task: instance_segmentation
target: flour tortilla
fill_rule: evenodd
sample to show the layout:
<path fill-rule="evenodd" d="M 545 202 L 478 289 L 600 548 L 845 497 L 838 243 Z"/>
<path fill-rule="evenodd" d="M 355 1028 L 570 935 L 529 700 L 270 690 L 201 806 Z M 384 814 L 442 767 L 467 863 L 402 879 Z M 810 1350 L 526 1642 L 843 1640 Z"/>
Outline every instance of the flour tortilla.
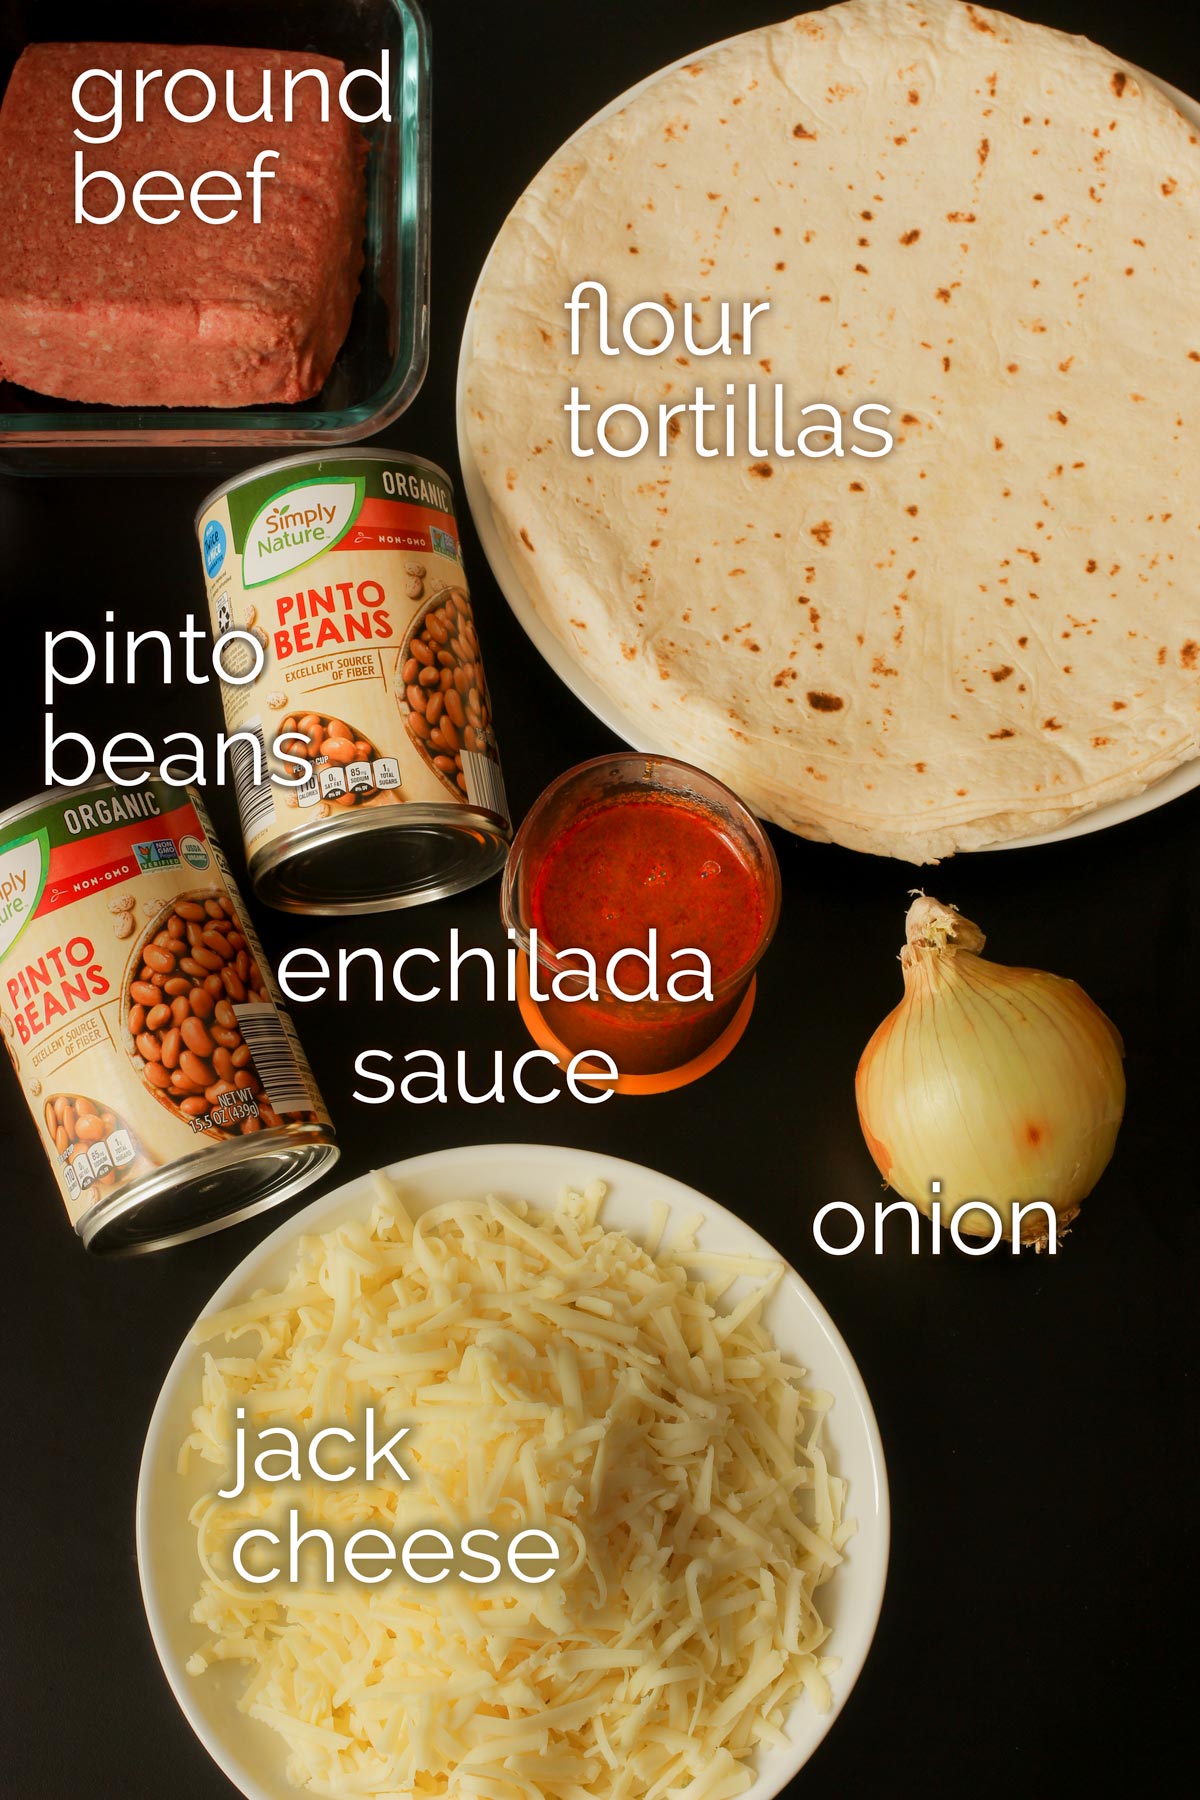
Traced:
<path fill-rule="evenodd" d="M 592 679 L 659 744 L 723 777 L 762 814 L 806 836 L 916 861 L 1056 827 L 1101 804 L 1134 794 L 1200 751 L 1200 453 L 1200 148 L 1196 133 L 1158 89 L 1096 45 L 953 0 L 852 0 L 739 38 L 654 82 L 619 113 L 580 132 L 531 184 L 502 229 L 480 284 L 466 384 L 467 431 L 504 543 L 536 611 Z M 571 457 L 564 404 L 572 383 L 599 409 L 621 399 L 646 409 L 748 381 L 783 384 L 791 407 L 828 399 L 847 416 L 863 400 L 890 406 L 897 447 L 885 459 L 701 460 L 683 435 L 667 455 Z M 564 302 L 582 278 L 605 282 L 618 320 L 637 301 L 694 302 L 713 331 L 720 301 L 770 300 L 754 328 L 753 359 L 676 357 L 600 356 L 591 322 L 573 360 Z"/>

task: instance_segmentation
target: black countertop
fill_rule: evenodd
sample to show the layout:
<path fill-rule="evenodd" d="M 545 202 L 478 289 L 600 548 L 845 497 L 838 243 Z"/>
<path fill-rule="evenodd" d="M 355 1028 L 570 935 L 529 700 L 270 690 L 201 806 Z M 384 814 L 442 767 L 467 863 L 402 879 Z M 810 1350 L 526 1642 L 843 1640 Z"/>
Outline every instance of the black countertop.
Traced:
<path fill-rule="evenodd" d="M 1107 1795 L 1148 1781 L 1174 1793 L 1159 1746 L 1183 1692 L 1174 1646 L 1186 1626 L 1181 1566 L 1188 1540 L 1195 1193 L 1195 993 L 1200 934 L 1200 792 L 1117 829 L 1032 851 L 966 856 L 938 873 L 931 886 L 984 925 L 996 957 L 1073 975 L 1119 1024 L 1127 1041 L 1128 1114 L 1113 1163 L 1057 1258 L 911 1256 L 897 1236 L 884 1255 L 825 1256 L 812 1243 L 811 1215 L 828 1198 L 872 1207 L 880 1188 L 856 1122 L 852 1075 L 861 1046 L 900 994 L 896 956 L 914 868 L 773 833 L 784 876 L 784 918 L 744 1043 L 700 1088 L 601 1105 L 363 1106 L 352 1101 L 354 1055 L 366 1046 L 517 1053 L 528 1044 L 515 1009 L 321 1003 L 302 1009 L 300 1027 L 344 1146 L 336 1180 L 409 1154 L 466 1142 L 537 1140 L 614 1153 L 663 1169 L 741 1212 L 788 1256 L 831 1310 L 856 1356 L 878 1412 L 892 1482 L 893 1544 L 889 1589 L 875 1646 L 845 1714 L 795 1783 L 809 1795 L 996 1796 L 1079 1787 Z M 141 1442 L 159 1385 L 181 1337 L 214 1288 L 281 1214 L 132 1264 L 94 1261 L 71 1235 L 10 1076 L 0 1106 L 14 1318 L 1 1501 L 8 1745 L 0 1789 L 20 1800 L 107 1795 L 219 1800 L 233 1791 L 193 1737 L 160 1674 L 142 1612 L 134 1554 L 133 1506 Z M 644 5 L 602 0 L 430 0 L 436 75 L 431 373 L 413 407 L 383 438 L 455 468 L 454 371 L 467 298 L 492 237 L 523 185 L 574 127 L 632 81 L 688 51 L 780 15 L 766 0 Z M 6 595 L 4 806 L 40 787 L 42 628 L 96 629 L 107 607 L 123 628 L 167 627 L 205 610 L 190 517 L 213 480 L 198 476 L 8 480 L 0 485 L 0 567 Z M 615 742 L 536 657 L 503 602 L 464 515 L 465 545 L 516 817 L 553 773 Z M 382 918 L 310 922 L 254 910 L 271 956 L 295 945 L 444 946 L 452 924 L 472 943 L 502 944 L 495 882 L 451 901 Z M 1200 92 L 1200 57 L 1179 8 L 1027 0 L 1026 14 L 1091 37 L 1190 92 Z M 94 732 L 220 728 L 214 688 L 167 692 L 144 685 L 120 719 L 101 688 L 61 704 L 61 725 Z M 230 794 L 212 793 L 210 805 L 236 863 L 241 849 Z"/>

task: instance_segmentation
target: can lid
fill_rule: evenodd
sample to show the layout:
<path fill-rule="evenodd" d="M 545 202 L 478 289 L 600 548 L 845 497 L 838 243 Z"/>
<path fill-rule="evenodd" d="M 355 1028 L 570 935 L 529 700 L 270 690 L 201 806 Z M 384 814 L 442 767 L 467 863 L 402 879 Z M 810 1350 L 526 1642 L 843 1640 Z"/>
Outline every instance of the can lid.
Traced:
<path fill-rule="evenodd" d="M 338 1159 L 339 1151 L 325 1126 L 307 1124 L 230 1140 L 222 1146 L 209 1146 L 184 1160 L 160 1169 L 84 1213 L 76 1226 L 86 1247 L 97 1254 L 137 1255 L 205 1236 L 275 1206 L 310 1185 Z"/>
<path fill-rule="evenodd" d="M 409 804 L 403 807 L 369 808 L 316 821 L 276 840 L 251 859 L 251 876 L 258 899 L 281 910 L 314 915 L 379 912 L 425 903 L 467 889 L 496 873 L 505 861 L 511 832 L 498 818 L 466 807 Z"/>

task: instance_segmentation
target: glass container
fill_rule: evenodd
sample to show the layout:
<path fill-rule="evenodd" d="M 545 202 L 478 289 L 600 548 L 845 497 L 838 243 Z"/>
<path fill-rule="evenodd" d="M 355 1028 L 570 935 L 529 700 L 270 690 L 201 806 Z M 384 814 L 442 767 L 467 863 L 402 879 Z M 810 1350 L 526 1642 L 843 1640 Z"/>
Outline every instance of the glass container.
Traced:
<path fill-rule="evenodd" d="M 54 399 L 0 381 L 0 473 L 157 472 L 236 467 L 241 449 L 247 461 L 308 446 L 325 447 L 356 442 L 383 429 L 412 402 L 427 366 L 430 148 L 429 34 L 416 0 L 287 0 L 181 0 L 167 11 L 144 0 L 112 0 L 100 22 L 90 0 L 59 0 L 50 19 L 34 0 L 14 0 L 0 11 L 0 81 L 3 86 L 26 43 L 52 39 L 187 43 L 318 52 L 339 58 L 349 67 L 379 66 L 381 51 L 390 49 L 393 90 L 392 121 L 363 126 L 369 142 L 364 272 L 350 328 L 322 392 L 313 400 L 273 408 L 199 409 L 128 409 Z"/>
<path fill-rule="evenodd" d="M 655 1074 L 677 1069 L 699 1057 L 732 1022 L 778 924 L 781 896 L 779 869 L 773 849 L 761 825 L 731 790 L 702 771 L 671 758 L 627 752 L 598 758 L 569 770 L 546 789 L 529 812 L 514 841 L 507 860 L 501 895 L 502 915 L 529 959 L 531 990 L 542 1019 L 561 1044 L 573 1052 L 591 1048 L 609 1054 L 622 1075 Z M 560 992 L 568 991 L 579 962 L 562 954 L 580 946 L 550 945 L 539 931 L 534 954 L 534 894 L 540 872 L 563 835 L 592 810 L 616 801 L 648 797 L 678 804 L 705 815 L 749 871 L 758 888 L 761 924 L 752 954 L 713 981 L 711 1000 L 678 1000 L 665 997 L 667 964 L 660 953 L 659 1000 L 621 1000 L 599 976 L 597 1001 L 554 996 L 554 977 L 560 977 Z M 629 946 L 644 950 L 645 940 Z"/>

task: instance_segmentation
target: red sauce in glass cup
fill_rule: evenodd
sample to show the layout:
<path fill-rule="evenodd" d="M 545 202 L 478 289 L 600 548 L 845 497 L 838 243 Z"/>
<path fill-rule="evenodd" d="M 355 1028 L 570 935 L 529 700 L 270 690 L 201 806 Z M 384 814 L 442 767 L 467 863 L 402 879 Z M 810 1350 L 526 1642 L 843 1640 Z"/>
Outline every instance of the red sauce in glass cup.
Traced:
<path fill-rule="evenodd" d="M 768 922 L 768 903 L 760 876 L 713 813 L 681 796 L 634 792 L 594 804 L 581 813 L 545 851 L 530 893 L 530 914 L 545 950 L 585 949 L 596 959 L 601 1001 L 541 1001 L 545 1020 L 565 1044 L 608 1051 L 622 1073 L 658 1072 L 683 1065 L 707 1047 L 731 1019 L 746 989 L 735 978 L 757 958 Z M 657 932 L 659 1001 L 623 1002 L 604 991 L 604 971 L 611 957 L 626 949 L 647 950 L 652 926 Z M 696 969 L 695 957 L 673 965 L 671 953 L 684 950 L 702 951 L 710 960 L 714 1001 L 680 1002 L 667 997 L 667 980 L 674 971 Z M 644 987 L 644 967 L 630 959 L 618 966 L 617 979 L 625 990 Z M 543 970 L 540 982 L 548 990 L 551 981 Z M 695 992 L 696 980 L 687 980 L 686 991 Z"/>

